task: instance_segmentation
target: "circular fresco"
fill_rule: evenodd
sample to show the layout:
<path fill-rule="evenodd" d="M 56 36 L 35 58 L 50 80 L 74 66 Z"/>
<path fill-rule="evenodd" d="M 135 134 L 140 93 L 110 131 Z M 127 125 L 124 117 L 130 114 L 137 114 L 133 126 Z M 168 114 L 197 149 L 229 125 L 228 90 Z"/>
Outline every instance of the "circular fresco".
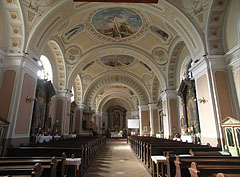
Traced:
<path fill-rule="evenodd" d="M 108 37 L 119 39 L 119 38 L 123 38 L 131 36 L 137 32 L 140 28 L 142 25 L 142 21 L 139 15 L 135 12 L 129 9 L 123 8 L 108 8 L 110 9 L 105 9 L 98 12 L 92 17 L 92 23 L 96 30 L 100 33 Z"/>
<path fill-rule="evenodd" d="M 116 7 L 112 8 L 109 8 L 96 11 L 95 11 L 89 16 L 88 17 L 85 22 L 86 26 L 90 33 L 97 37 L 106 41 L 115 41 L 119 42 L 132 40 L 137 38 L 138 37 L 143 36 L 139 34 L 141 34 L 146 31 L 147 31 L 147 22 L 146 18 L 141 15 L 137 10 L 129 9 L 121 7 Z"/>
<path fill-rule="evenodd" d="M 65 53 L 65 59 L 67 63 L 71 65 L 76 63 L 80 57 L 81 55 L 81 49 L 77 46 L 72 46 L 68 48 Z"/>
<path fill-rule="evenodd" d="M 161 48 L 158 47 L 153 50 L 153 55 L 152 53 L 153 57 L 159 65 L 164 65 L 168 63 L 168 58 L 166 52 Z"/>

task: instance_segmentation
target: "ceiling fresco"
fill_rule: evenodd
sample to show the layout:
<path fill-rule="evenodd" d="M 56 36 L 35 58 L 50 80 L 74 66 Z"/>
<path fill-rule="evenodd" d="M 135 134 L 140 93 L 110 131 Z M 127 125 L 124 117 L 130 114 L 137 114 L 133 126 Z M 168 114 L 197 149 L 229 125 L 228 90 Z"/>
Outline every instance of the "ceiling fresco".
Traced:
<path fill-rule="evenodd" d="M 87 19 L 85 23 L 91 34 L 92 35 L 105 41 L 114 42 L 122 42 L 131 40 L 135 39 L 145 32 L 146 30 L 147 32 L 147 25 L 146 27 L 147 22 L 146 18 L 144 18 L 142 14 L 136 10 L 122 7 L 115 7 L 113 8 L 107 8 L 94 11 Z"/>
<path fill-rule="evenodd" d="M 109 9 L 105 9 L 98 12 L 92 17 L 92 23 L 96 30 L 100 33 L 108 37 L 114 38 L 118 39 L 128 37 L 133 35 L 139 30 L 142 25 L 142 21 L 140 17 L 137 13 L 132 10 L 124 8 L 111 8 Z"/>
<path fill-rule="evenodd" d="M 111 67 L 117 67 L 115 68 L 123 67 L 129 65 L 134 61 L 134 57 L 127 55 L 110 55 L 102 57 L 101 56 L 100 60 L 103 64 Z"/>

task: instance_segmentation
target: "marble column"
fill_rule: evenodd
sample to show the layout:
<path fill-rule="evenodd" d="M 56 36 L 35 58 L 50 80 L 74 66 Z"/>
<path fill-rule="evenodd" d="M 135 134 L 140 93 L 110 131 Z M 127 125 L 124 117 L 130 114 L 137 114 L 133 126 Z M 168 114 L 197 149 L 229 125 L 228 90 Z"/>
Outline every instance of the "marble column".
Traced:
<path fill-rule="evenodd" d="M 148 105 L 142 105 L 140 106 L 139 107 L 139 111 L 140 127 L 140 135 L 150 135 L 150 125 L 149 110 Z"/>
<path fill-rule="evenodd" d="M 72 94 L 70 91 L 66 90 L 58 90 L 56 94 L 56 106 L 55 119 L 56 129 L 55 131 L 59 132 L 63 137 L 67 137 L 69 134 L 70 119 L 71 99 Z"/>
<path fill-rule="evenodd" d="M 151 128 L 150 134 L 151 136 L 157 133 L 159 129 L 159 121 L 158 112 L 158 108 L 156 104 L 150 104 L 148 105 L 149 107 L 150 126 L 150 130 Z"/>
<path fill-rule="evenodd" d="M 178 98 L 177 94 L 175 90 L 164 90 L 160 95 L 162 101 L 163 115 L 164 133 L 164 137 L 167 138 L 171 138 L 174 132 L 179 132 L 180 123 L 179 121 L 178 108 L 177 101 L 178 103 Z"/>

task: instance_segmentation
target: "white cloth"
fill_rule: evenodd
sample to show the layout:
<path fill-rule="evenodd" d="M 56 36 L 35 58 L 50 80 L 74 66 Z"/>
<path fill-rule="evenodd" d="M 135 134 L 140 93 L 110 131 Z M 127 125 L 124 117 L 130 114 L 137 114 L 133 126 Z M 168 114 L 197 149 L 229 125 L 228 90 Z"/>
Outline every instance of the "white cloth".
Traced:
<path fill-rule="evenodd" d="M 192 136 L 188 136 L 182 135 L 181 138 L 182 142 L 186 142 L 191 143 L 193 142 L 193 137 Z"/>
<path fill-rule="evenodd" d="M 76 134 L 69 134 L 69 138 L 76 138 L 77 137 Z"/>
<path fill-rule="evenodd" d="M 181 154 L 177 156 L 181 157 L 188 157 L 192 155 L 189 154 Z"/>
<path fill-rule="evenodd" d="M 222 155 L 226 155 L 229 156 L 231 154 L 229 152 L 219 151 Z"/>
<path fill-rule="evenodd" d="M 79 167 L 81 163 L 81 158 L 66 158 L 66 165 L 73 165 L 77 166 L 77 170 L 79 170 Z"/>
<path fill-rule="evenodd" d="M 120 133 L 116 133 L 112 134 L 111 132 L 111 137 L 113 138 L 117 138 L 117 137 L 121 138 L 122 136 L 122 134 Z"/>
<path fill-rule="evenodd" d="M 166 161 L 166 157 L 164 156 L 151 156 L 152 161 L 154 161 L 157 165 L 157 161 L 161 161 L 162 162 Z"/>
<path fill-rule="evenodd" d="M 51 141 L 53 137 L 51 136 L 36 136 L 36 143 L 40 143 L 47 142 Z"/>

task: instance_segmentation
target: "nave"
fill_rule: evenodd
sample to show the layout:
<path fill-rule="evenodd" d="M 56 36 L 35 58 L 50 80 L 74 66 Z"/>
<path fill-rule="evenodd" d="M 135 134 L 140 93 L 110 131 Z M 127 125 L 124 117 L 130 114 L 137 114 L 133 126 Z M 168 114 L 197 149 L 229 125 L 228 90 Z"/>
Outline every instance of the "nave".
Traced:
<path fill-rule="evenodd" d="M 151 176 L 145 168 L 139 161 L 136 157 L 131 149 L 130 145 L 125 141 L 108 139 L 106 143 L 106 147 L 100 153 L 96 160 L 89 168 L 86 172 L 83 177 L 116 177 L 120 176 L 129 177 L 149 177 Z"/>

